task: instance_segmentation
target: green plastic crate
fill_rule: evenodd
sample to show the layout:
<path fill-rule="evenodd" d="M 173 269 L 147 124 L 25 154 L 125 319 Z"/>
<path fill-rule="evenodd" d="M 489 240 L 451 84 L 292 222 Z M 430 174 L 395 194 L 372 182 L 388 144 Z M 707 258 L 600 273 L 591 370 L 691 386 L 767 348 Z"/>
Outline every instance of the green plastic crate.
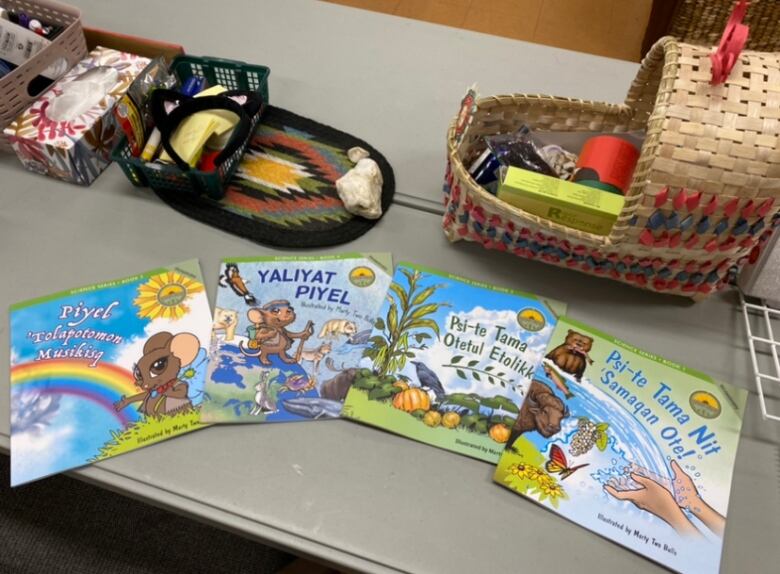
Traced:
<path fill-rule="evenodd" d="M 249 140 L 245 141 L 217 170 L 208 172 L 192 169 L 185 172 L 176 166 L 146 161 L 132 156 L 126 136 L 122 136 L 112 151 L 111 157 L 121 168 L 129 180 L 136 186 L 148 186 L 158 190 L 170 190 L 186 192 L 197 195 L 204 194 L 215 200 L 224 197 L 226 186 L 237 168 L 243 155 Z M 268 87 L 268 77 L 271 71 L 268 67 L 217 58 L 190 56 L 186 55 L 175 58 L 170 69 L 182 85 L 191 76 L 205 77 L 209 87 L 218 84 L 230 90 L 252 90 L 260 93 L 263 104 L 259 113 L 252 119 L 251 134 L 260 118 L 269 98 Z"/>

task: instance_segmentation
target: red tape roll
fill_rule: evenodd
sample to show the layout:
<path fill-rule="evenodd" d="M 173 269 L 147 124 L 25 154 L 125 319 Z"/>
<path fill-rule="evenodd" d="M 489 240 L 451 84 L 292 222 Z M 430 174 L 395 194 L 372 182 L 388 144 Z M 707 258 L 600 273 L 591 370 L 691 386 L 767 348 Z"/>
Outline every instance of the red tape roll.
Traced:
<path fill-rule="evenodd" d="M 603 135 L 591 138 L 586 141 L 577 160 L 577 171 L 574 177 L 574 181 L 593 180 L 616 187 L 625 195 L 630 183 L 639 155 L 639 151 L 632 143 L 615 136 Z"/>

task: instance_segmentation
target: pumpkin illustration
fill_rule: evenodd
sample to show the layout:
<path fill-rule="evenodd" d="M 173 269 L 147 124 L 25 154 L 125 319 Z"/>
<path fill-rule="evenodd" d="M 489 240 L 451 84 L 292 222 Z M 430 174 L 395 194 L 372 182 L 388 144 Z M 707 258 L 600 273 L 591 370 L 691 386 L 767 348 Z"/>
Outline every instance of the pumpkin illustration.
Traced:
<path fill-rule="evenodd" d="M 424 414 L 423 420 L 424 424 L 430 427 L 435 427 L 439 425 L 442 419 L 441 414 L 437 411 L 429 411 Z"/>
<path fill-rule="evenodd" d="M 396 394 L 393 400 L 393 407 L 407 412 L 411 412 L 420 409 L 427 411 L 430 407 L 430 398 L 426 392 L 419 388 L 415 387 L 404 390 Z"/>
<path fill-rule="evenodd" d="M 490 438 L 499 443 L 505 443 L 508 441 L 510 434 L 510 430 L 504 423 L 500 423 L 494 425 L 490 428 L 489 433 Z"/>
<path fill-rule="evenodd" d="M 404 381 L 398 380 L 400 381 L 395 381 L 392 385 L 399 388 L 403 391 L 409 389 L 409 384 Z"/>
<path fill-rule="evenodd" d="M 448 412 L 443 415 L 441 423 L 444 427 L 451 429 L 457 427 L 461 419 L 460 415 L 454 412 Z"/>

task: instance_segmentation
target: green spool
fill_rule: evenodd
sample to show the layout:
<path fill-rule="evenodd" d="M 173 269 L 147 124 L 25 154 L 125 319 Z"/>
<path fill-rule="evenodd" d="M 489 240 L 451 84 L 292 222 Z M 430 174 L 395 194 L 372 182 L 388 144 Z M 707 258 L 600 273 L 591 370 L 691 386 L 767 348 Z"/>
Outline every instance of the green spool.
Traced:
<path fill-rule="evenodd" d="M 597 180 L 581 180 L 574 183 L 586 186 L 599 189 L 607 192 L 616 194 L 622 196 L 623 194 L 619 188 L 610 184 L 601 182 Z"/>

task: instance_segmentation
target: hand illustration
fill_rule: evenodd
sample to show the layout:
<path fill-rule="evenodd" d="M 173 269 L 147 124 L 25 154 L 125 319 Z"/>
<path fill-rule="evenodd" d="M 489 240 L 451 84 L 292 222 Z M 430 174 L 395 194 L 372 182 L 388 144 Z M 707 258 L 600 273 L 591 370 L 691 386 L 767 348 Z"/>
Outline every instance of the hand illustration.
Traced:
<path fill-rule="evenodd" d="M 691 478 L 679 465 L 676 461 L 672 461 L 671 465 L 672 475 L 672 484 L 674 491 L 674 496 L 678 505 L 692 513 L 699 519 L 714 533 L 722 537 L 725 529 L 725 518 L 708 505 L 701 497 L 695 484 Z"/>
<path fill-rule="evenodd" d="M 671 465 L 672 475 L 673 494 L 679 506 L 685 509 L 692 510 L 692 506 L 700 500 L 698 491 L 691 477 L 683 471 L 676 461 L 672 461 Z"/>
<path fill-rule="evenodd" d="M 605 485 L 604 489 L 612 496 L 620 500 L 628 500 L 641 509 L 653 514 L 666 522 L 681 535 L 700 535 L 699 532 L 682 511 L 672 495 L 666 488 L 653 480 L 636 473 L 631 473 L 630 477 L 643 488 L 628 490 L 618 490 L 610 485 Z"/>

